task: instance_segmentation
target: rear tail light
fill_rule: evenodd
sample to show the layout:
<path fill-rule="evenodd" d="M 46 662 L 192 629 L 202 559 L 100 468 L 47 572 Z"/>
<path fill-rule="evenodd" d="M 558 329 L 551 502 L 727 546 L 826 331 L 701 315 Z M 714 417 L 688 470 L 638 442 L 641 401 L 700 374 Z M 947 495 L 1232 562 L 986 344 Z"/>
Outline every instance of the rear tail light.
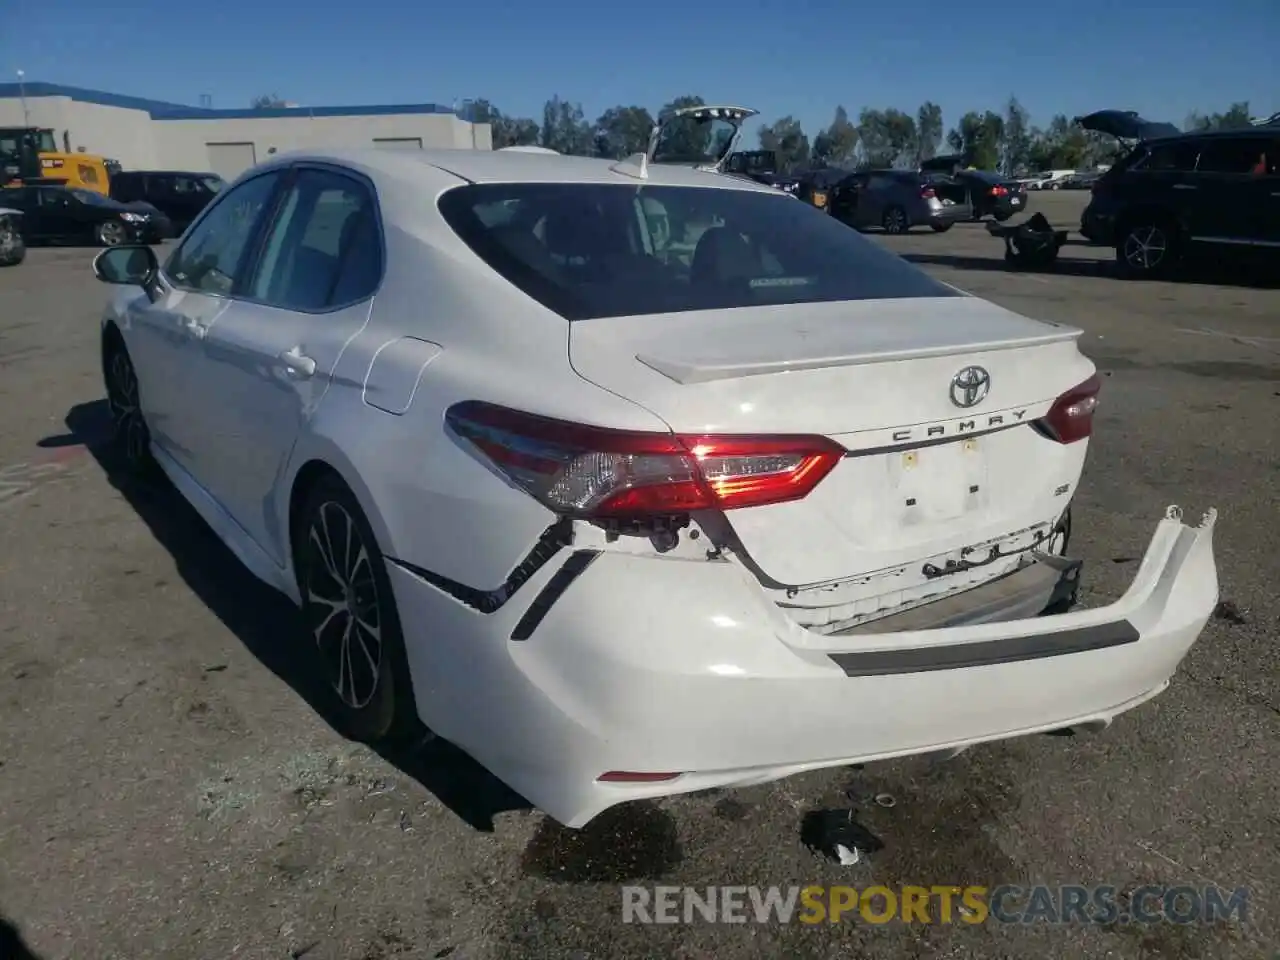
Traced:
<path fill-rule="evenodd" d="M 991 195 L 996 196 L 1002 196 L 1007 195 L 1009 191 L 1006 187 L 998 185 L 991 188 Z"/>
<path fill-rule="evenodd" d="M 1056 400 L 1041 422 L 1050 437 L 1060 443 L 1069 444 L 1088 437 L 1092 434 L 1093 418 L 1098 402 L 1098 396 L 1101 386 L 1101 379 L 1096 373 L 1087 380 L 1067 391 Z"/>
<path fill-rule="evenodd" d="M 846 450 L 822 436 L 709 436 L 620 431 L 541 417 L 477 401 L 456 404 L 445 413 L 452 431 L 470 442 L 515 484 L 557 514 L 588 518 L 630 518 L 674 515 L 709 509 L 729 509 L 785 502 L 803 498 L 836 466 Z"/>
<path fill-rule="evenodd" d="M 920 196 L 923 199 L 935 199 L 936 193 L 933 187 L 929 186 L 926 186 L 921 189 Z"/>

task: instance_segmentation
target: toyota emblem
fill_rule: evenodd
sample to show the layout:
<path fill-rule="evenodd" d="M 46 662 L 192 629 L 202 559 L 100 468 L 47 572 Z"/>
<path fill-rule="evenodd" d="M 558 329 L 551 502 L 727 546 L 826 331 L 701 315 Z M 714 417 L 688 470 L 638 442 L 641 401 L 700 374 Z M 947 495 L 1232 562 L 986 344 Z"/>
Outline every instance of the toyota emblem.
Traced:
<path fill-rule="evenodd" d="M 952 378 L 950 388 L 950 399 L 957 407 L 968 408 L 976 405 L 988 396 L 990 385 L 990 376 L 987 370 L 979 366 L 969 366 L 962 369 Z"/>

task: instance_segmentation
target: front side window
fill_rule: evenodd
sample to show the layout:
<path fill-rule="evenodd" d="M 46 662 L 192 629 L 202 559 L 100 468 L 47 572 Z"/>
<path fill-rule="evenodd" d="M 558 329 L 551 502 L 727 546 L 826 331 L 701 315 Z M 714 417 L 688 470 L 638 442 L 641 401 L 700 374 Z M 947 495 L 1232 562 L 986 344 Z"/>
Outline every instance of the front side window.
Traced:
<path fill-rule="evenodd" d="M 279 208 L 279 212 L 267 236 L 249 293 L 254 299 L 286 309 L 321 310 L 355 302 L 373 294 L 381 275 L 381 248 L 372 194 L 362 182 L 337 172 L 305 168 L 299 172 Z"/>
<path fill-rule="evenodd" d="M 1197 172 L 1252 175 L 1264 173 L 1266 168 L 1266 141 L 1261 138 L 1219 139 L 1207 141 L 1200 153 Z"/>
<path fill-rule="evenodd" d="M 958 296 L 957 292 L 829 216 L 780 193 L 697 187 L 519 183 L 469 185 L 448 190 L 439 200 L 443 217 L 465 242 L 501 276 L 544 305 L 570 320 L 831 301 Z M 516 206 L 511 217 L 496 223 L 491 211 L 498 202 Z"/>
<path fill-rule="evenodd" d="M 258 223 L 273 196 L 281 175 L 280 171 L 273 171 L 246 181 L 217 200 L 170 258 L 166 266 L 166 272 L 178 286 L 225 297 L 231 293 Z"/>

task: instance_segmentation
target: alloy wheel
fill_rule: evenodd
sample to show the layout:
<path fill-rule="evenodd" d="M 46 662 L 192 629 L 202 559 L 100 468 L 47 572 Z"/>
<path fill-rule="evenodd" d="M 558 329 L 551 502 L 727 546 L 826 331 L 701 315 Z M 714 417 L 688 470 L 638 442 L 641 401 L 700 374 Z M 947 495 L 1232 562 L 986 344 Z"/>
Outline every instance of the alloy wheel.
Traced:
<path fill-rule="evenodd" d="M 1168 252 L 1168 238 L 1164 230 L 1154 225 L 1143 225 L 1130 230 L 1124 238 L 1123 252 L 1126 263 L 1133 269 L 1145 272 L 1157 269 L 1163 262 Z"/>
<path fill-rule="evenodd" d="M 370 703 L 377 693 L 383 657 L 381 608 L 373 568 L 373 560 L 350 513 L 338 502 L 327 501 L 316 510 L 310 523 L 305 549 L 304 615 L 321 654 L 331 686 L 345 705 L 358 711 Z"/>
<path fill-rule="evenodd" d="M 121 223 L 113 221 L 108 221 L 101 224 L 98 231 L 99 238 L 104 246 L 115 246 L 124 242 L 125 238 L 125 232 L 124 227 Z"/>
<path fill-rule="evenodd" d="M 0 222 L 0 260 L 4 260 L 12 256 L 18 244 L 18 234 L 14 227 L 10 224 L 6 222 Z"/>
<path fill-rule="evenodd" d="M 145 460 L 149 452 L 149 442 L 146 425 L 140 409 L 136 375 L 128 354 L 121 348 L 112 353 L 109 362 L 107 390 L 110 413 L 117 438 L 123 442 L 126 455 L 130 463 L 139 464 Z"/>
<path fill-rule="evenodd" d="M 887 233 L 898 234 L 905 232 L 906 226 L 906 217 L 905 212 L 897 208 L 892 208 L 885 213 L 884 223 L 884 227 Z"/>

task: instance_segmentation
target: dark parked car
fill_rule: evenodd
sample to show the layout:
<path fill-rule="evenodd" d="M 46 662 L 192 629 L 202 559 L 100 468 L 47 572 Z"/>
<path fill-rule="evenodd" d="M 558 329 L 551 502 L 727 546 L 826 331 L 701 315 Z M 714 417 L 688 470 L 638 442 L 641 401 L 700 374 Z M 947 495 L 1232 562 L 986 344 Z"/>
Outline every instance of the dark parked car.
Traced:
<path fill-rule="evenodd" d="M 964 187 L 944 177 L 934 177 L 914 171 L 892 170 L 868 170 L 851 173 L 828 187 L 825 194 L 827 208 L 830 214 L 845 223 L 856 228 L 879 227 L 892 234 L 906 233 L 911 227 L 927 225 L 937 232 L 944 232 L 957 222 L 973 218 Z"/>
<path fill-rule="evenodd" d="M 1025 185 L 1013 178 L 987 171 L 965 169 L 956 171 L 951 177 L 968 190 L 968 201 L 972 208 L 972 219 L 979 220 L 986 216 L 992 216 L 1001 223 L 1027 208 L 1027 194 Z"/>
<path fill-rule="evenodd" d="M 225 181 L 216 174 L 204 172 L 158 171 L 125 171 L 110 179 L 110 197 L 123 202 L 144 201 L 163 212 L 172 223 L 176 235 L 180 235 L 202 210 L 225 185 Z"/>
<path fill-rule="evenodd" d="M 1087 239 L 1115 247 L 1120 270 L 1130 276 L 1152 276 L 1166 271 L 1185 255 L 1210 251 L 1218 259 L 1280 252 L 1280 129 L 1263 125 L 1238 129 L 1185 134 L 1142 141 L 1093 184 L 1091 201 L 1082 217 L 1081 232 Z"/>
<path fill-rule="evenodd" d="M 40 185 L 6 189 L 3 193 L 4 205 L 22 211 L 23 234 L 28 242 L 90 243 L 105 246 L 113 246 L 124 243 L 158 243 L 166 237 L 166 225 L 144 209 L 134 209 L 99 193 L 79 188 Z"/>

